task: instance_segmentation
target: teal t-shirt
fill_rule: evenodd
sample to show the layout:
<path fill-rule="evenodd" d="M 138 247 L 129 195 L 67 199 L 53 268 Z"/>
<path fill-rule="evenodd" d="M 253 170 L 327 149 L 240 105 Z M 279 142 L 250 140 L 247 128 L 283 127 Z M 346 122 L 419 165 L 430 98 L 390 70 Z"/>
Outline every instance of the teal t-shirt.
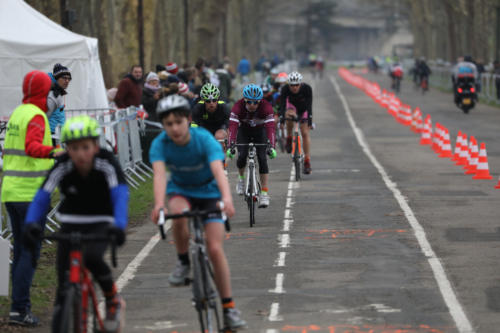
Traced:
<path fill-rule="evenodd" d="M 169 138 L 165 131 L 160 134 L 153 140 L 149 153 L 151 163 L 158 161 L 163 161 L 172 174 L 167 185 L 167 194 L 179 194 L 195 198 L 219 198 L 221 195 L 210 168 L 210 163 L 217 160 L 223 161 L 224 155 L 221 146 L 211 133 L 203 128 L 200 127 L 196 128 L 190 128 L 190 142 L 184 146 L 178 146 Z"/>

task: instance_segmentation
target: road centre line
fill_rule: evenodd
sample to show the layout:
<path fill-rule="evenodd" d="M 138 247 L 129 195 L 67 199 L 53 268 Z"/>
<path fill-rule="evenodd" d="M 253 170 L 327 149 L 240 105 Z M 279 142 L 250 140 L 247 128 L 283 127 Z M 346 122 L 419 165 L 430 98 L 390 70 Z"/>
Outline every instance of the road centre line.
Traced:
<path fill-rule="evenodd" d="M 282 321 L 283 319 L 283 317 L 279 315 L 279 303 L 272 303 L 270 313 L 268 319 L 270 321 Z"/>
<path fill-rule="evenodd" d="M 284 214 L 284 219 L 292 219 L 291 210 L 289 209 L 285 209 Z"/>
<path fill-rule="evenodd" d="M 284 289 L 283 288 L 284 274 L 282 273 L 277 273 L 275 281 L 275 288 L 268 291 L 271 293 L 275 293 L 280 294 L 285 293 Z"/>
<path fill-rule="evenodd" d="M 413 229 L 416 238 L 422 251 L 427 258 L 443 298 L 457 327 L 459 333 L 473 333 L 475 332 L 462 307 L 453 289 L 442 264 L 432 248 L 428 240 L 424 229 L 417 219 L 408 202 L 399 189 L 396 182 L 392 181 L 386 171 L 373 154 L 366 140 L 363 132 L 357 125 L 353 117 L 345 97 L 342 93 L 335 77 L 331 76 L 330 79 L 343 105 L 346 116 L 358 142 L 363 151 L 380 174 L 386 186 L 392 193 L 403 211 L 408 222 Z"/>
<path fill-rule="evenodd" d="M 284 267 L 285 265 L 285 260 L 287 252 L 280 252 L 278 257 L 275 262 L 274 267 Z"/>
<path fill-rule="evenodd" d="M 290 229 L 291 224 L 294 222 L 293 219 L 284 219 L 284 223 L 282 231 L 284 231 L 288 232 Z"/>
<path fill-rule="evenodd" d="M 279 238 L 279 242 L 280 248 L 285 248 L 289 247 L 290 242 L 290 238 L 289 234 L 281 234 L 277 237 Z"/>

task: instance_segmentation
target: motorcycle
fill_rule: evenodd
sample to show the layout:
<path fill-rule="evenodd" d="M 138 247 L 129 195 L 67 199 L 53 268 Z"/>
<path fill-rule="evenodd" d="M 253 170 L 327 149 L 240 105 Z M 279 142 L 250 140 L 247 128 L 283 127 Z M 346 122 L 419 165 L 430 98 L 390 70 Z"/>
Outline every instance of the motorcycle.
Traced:
<path fill-rule="evenodd" d="M 459 80 L 456 86 L 455 98 L 455 102 L 458 107 L 463 110 L 463 112 L 467 114 L 470 109 L 474 108 L 475 104 L 477 101 L 477 94 L 475 84 L 473 80 Z"/>

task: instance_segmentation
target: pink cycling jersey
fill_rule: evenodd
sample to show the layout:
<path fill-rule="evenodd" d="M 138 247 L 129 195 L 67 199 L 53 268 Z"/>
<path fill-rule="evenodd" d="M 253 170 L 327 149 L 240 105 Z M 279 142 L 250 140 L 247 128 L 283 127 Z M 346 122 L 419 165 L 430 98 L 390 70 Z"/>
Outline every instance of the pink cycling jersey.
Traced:
<path fill-rule="evenodd" d="M 247 110 L 244 100 L 241 99 L 235 103 L 231 111 L 229 122 L 229 143 L 231 144 L 236 142 L 237 135 L 239 126 L 253 128 L 265 128 L 268 140 L 273 148 L 275 144 L 275 129 L 274 112 L 271 104 L 265 100 L 261 100 L 257 109 L 254 113 Z"/>

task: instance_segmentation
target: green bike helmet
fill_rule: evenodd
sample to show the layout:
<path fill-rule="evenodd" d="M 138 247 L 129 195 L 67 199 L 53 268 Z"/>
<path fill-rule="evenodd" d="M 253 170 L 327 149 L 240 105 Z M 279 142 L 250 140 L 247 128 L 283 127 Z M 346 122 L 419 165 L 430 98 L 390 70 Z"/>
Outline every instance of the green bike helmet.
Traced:
<path fill-rule="evenodd" d="M 61 142 L 66 143 L 72 141 L 89 138 L 97 139 L 100 134 L 100 129 L 98 124 L 96 120 L 88 116 L 77 116 L 73 117 L 66 121 L 61 131 Z"/>
<path fill-rule="evenodd" d="M 207 83 L 201 87 L 200 96 L 202 100 L 208 100 L 219 99 L 220 95 L 220 91 L 218 87 L 211 83 Z"/>

